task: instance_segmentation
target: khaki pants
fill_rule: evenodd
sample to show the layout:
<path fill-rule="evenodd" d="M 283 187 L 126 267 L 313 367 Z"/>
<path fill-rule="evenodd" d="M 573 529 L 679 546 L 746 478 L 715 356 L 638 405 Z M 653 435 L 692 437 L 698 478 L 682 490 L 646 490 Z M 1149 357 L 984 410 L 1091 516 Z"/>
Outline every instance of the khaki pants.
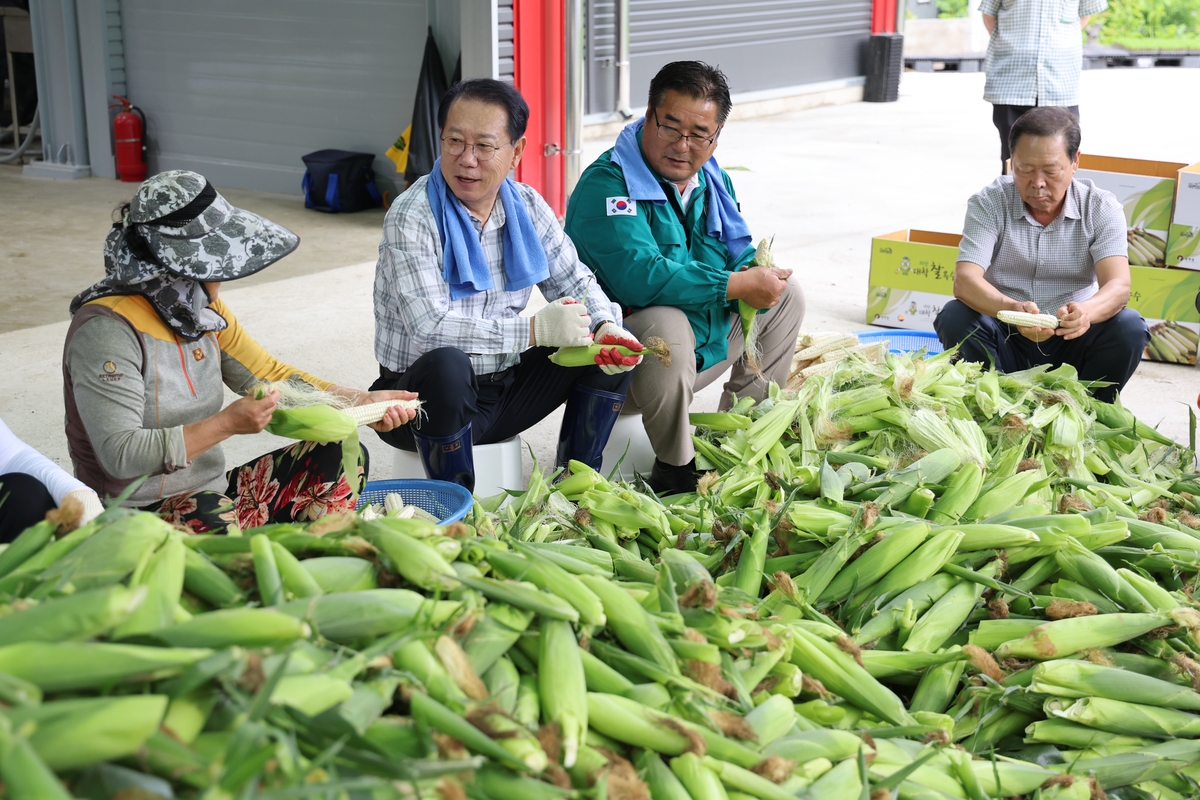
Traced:
<path fill-rule="evenodd" d="M 758 319 L 758 342 L 762 355 L 760 365 L 767 382 L 761 380 L 742 362 L 743 340 L 739 317 L 731 314 L 727 359 L 698 373 L 695 358 L 695 338 L 689 321 L 681 310 L 670 306 L 649 307 L 627 316 L 623 323 L 642 341 L 655 335 L 672 344 L 672 363 L 668 368 L 648 357 L 633 372 L 624 413 L 642 413 L 644 427 L 658 459 L 670 465 L 685 465 L 695 457 L 688 414 L 694 394 L 714 382 L 732 367 L 732 372 L 724 385 L 719 408 L 726 411 L 732 404 L 732 395 L 750 396 L 759 401 L 765 397 L 769 382 L 786 385 L 798 333 L 805 311 L 804 295 L 794 275 L 783 293 L 780 303 Z"/>

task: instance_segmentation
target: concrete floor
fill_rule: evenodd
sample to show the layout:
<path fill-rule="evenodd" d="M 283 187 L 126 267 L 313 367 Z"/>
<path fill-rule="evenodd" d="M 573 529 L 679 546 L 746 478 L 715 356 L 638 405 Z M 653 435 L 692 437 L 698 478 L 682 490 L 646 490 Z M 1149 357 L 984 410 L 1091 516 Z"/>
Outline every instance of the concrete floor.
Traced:
<path fill-rule="evenodd" d="M 988 105 L 982 101 L 982 74 L 905 74 L 898 103 L 827 107 L 732 123 L 722 136 L 717 159 L 732 172 L 743 210 L 758 237 L 774 235 L 777 261 L 796 270 L 809 298 L 804 330 L 863 330 L 870 237 L 903 228 L 959 232 L 968 196 L 992 180 L 998 169 L 998 147 Z M 101 246 L 113 207 L 131 194 L 132 186 L 101 179 L 59 183 L 24 178 L 17 168 L 0 166 L 0 271 L 5 289 L 0 298 L 0 371 L 5 377 L 0 416 L 17 434 L 69 469 L 62 427 L 61 348 L 70 297 L 102 275 Z M 339 383 L 366 386 L 375 376 L 371 289 L 382 211 L 332 217 L 303 209 L 301 197 L 228 190 L 229 201 L 269 217 L 302 235 L 298 251 L 260 275 L 229 286 L 222 294 L 250 332 L 279 358 Z M 1082 83 L 1083 150 L 1098 154 L 1192 163 L 1200 159 L 1195 133 L 1200 115 L 1146 125 L 1131 109 L 1161 108 L 1164 121 L 1174 98 L 1193 95 L 1197 73 L 1184 69 L 1085 71 Z M 1200 388 L 1200 373 L 1194 368 L 1144 362 L 1122 395 L 1126 404 L 1143 419 L 1183 442 L 1187 438 L 1187 408 Z M 540 463 L 552 462 L 560 411 L 523 436 Z M 278 445 L 267 433 L 226 443 L 229 463 L 242 463 Z M 367 431 L 375 479 L 391 476 L 390 451 Z M 720 392 L 719 383 L 698 394 L 694 409 L 713 410 Z M 612 144 L 608 140 L 586 142 L 585 164 Z M 525 452 L 526 475 L 533 463 Z"/>

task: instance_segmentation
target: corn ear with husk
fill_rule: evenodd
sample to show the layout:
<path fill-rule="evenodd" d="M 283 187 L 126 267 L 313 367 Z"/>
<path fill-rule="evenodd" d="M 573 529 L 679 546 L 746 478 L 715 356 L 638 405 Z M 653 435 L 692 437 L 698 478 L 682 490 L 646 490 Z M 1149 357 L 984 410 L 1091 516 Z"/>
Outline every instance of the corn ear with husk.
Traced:
<path fill-rule="evenodd" d="M 310 632 L 308 626 L 299 619 L 273 609 L 255 608 L 236 608 L 219 610 L 197 615 L 182 623 L 147 633 L 146 637 L 173 647 L 221 648 L 237 645 L 245 647 L 262 647 L 283 645 L 307 636 Z"/>
<path fill-rule="evenodd" d="M 310 575 L 321 593 L 359 592 L 378 588 L 378 584 L 375 566 L 367 559 L 348 556 L 327 556 L 305 559 L 299 562 L 300 566 Z M 283 560 L 276 551 L 277 562 L 282 564 Z M 301 581 L 294 581 L 299 585 Z"/>
<path fill-rule="evenodd" d="M 1053 699 L 1047 701 L 1047 711 L 1054 716 L 1101 730 L 1121 735 L 1157 738 L 1200 738 L 1200 716 L 1175 709 L 1144 705 L 1100 697 L 1084 697 L 1073 702 Z"/>
<path fill-rule="evenodd" d="M 693 800 L 728 800 L 728 796 L 717 774 L 706 765 L 705 760 L 690 751 L 670 760 L 670 768 Z"/>
<path fill-rule="evenodd" d="M 147 594 L 147 587 L 128 588 L 119 584 L 42 601 L 21 610 L 14 609 L 9 613 L 0 617 L 0 646 L 29 641 L 58 642 L 90 639 L 107 633 L 128 618 L 144 601 Z"/>
<path fill-rule="evenodd" d="M 146 597 L 130 615 L 113 630 L 113 638 L 122 638 L 163 628 L 174 622 L 174 615 L 182 593 L 185 573 L 186 549 L 181 538 L 172 534 L 150 558 L 144 571 L 130 584 L 146 586 Z"/>
<path fill-rule="evenodd" d="M 3 781 L 7 796 L 14 800 L 72 800 L 72 795 L 39 755 L 19 728 L 15 730 L 11 722 L 5 716 L 0 716 L 0 777 Z"/>
<path fill-rule="evenodd" d="M 743 348 L 743 356 L 746 366 L 757 374 L 761 374 L 761 353 L 758 343 L 758 332 L 756 322 L 760 311 L 742 300 L 738 300 L 739 315 L 744 343 Z M 774 236 L 770 240 L 762 238 L 756 248 L 754 257 L 748 266 L 774 267 L 775 265 L 771 250 Z"/>
<path fill-rule="evenodd" d="M 457 588 L 457 575 L 454 570 L 438 552 L 423 541 L 398 530 L 386 520 L 374 520 L 359 523 L 363 537 L 385 554 L 397 572 L 409 582 L 426 590 L 449 590 Z"/>
<path fill-rule="evenodd" d="M 342 448 L 342 477 L 349 483 L 352 498 L 358 496 L 358 466 L 361 455 L 357 420 L 344 410 L 325 405 L 317 404 L 296 408 L 276 408 L 265 430 L 275 435 L 298 440 L 323 443 L 338 442 Z M 264 396 L 260 388 L 258 396 Z"/>
<path fill-rule="evenodd" d="M 579 749 L 586 737 L 588 726 L 587 686 L 578 643 L 569 622 L 547 619 L 540 624 L 539 685 L 542 713 L 545 720 L 558 725 L 563 745 L 563 765 L 568 769 L 574 766 Z"/>
<path fill-rule="evenodd" d="M 1041 661 L 1066 657 L 1078 652 L 1112 646 L 1141 636 L 1153 630 L 1174 623 L 1169 616 L 1154 614 L 1102 614 L 1095 616 L 1067 618 L 1038 625 L 1021 638 L 1000 644 L 995 653 L 998 657 L 1028 658 Z"/>
<path fill-rule="evenodd" d="M 34 642 L 30 641 L 0 647 L 0 672 L 26 680 L 49 692 L 60 692 L 102 687 L 141 676 L 167 677 L 211 655 L 212 650 L 201 648 L 165 648 L 98 642 Z"/>
<path fill-rule="evenodd" d="M 76 769 L 100 762 L 133 755 L 158 728 L 167 708 L 168 698 L 164 695 L 147 694 L 116 697 L 83 698 L 59 700 L 34 707 L 7 710 L 6 715 L 16 727 L 31 721 L 35 727 L 29 738 L 29 742 L 49 768 L 56 770 Z"/>
<path fill-rule="evenodd" d="M 635 351 L 621 345 L 605 345 L 597 344 L 559 348 L 548 357 L 552 363 L 564 367 L 584 367 L 594 365 L 596 357 L 603 351 L 615 349 L 624 357 L 651 355 L 667 366 L 671 362 L 671 349 L 669 344 L 659 337 L 649 337 L 642 343 L 643 350 Z"/>
<path fill-rule="evenodd" d="M 1031 690 L 1044 694 L 1075 699 L 1097 697 L 1196 712 L 1200 712 L 1200 694 L 1190 688 L 1131 671 L 1078 660 L 1060 660 L 1037 664 L 1032 673 Z"/>
<path fill-rule="evenodd" d="M 615 583 L 588 575 L 580 575 L 577 579 L 598 596 L 603 604 L 606 620 L 606 626 L 624 646 L 634 653 L 652 662 L 673 675 L 679 675 L 679 666 L 673 650 L 647 611 L 623 589 Z"/>

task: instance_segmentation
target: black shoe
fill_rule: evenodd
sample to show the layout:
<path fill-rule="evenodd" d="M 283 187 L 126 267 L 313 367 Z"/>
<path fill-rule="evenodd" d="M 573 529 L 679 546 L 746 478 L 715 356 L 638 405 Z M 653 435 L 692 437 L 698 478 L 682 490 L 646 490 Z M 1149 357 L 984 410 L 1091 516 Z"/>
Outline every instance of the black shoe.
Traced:
<path fill-rule="evenodd" d="M 697 486 L 698 476 L 694 458 L 687 464 L 679 466 L 667 464 L 656 458 L 651 472 L 646 481 L 656 494 L 663 495 L 676 494 L 695 491 Z"/>

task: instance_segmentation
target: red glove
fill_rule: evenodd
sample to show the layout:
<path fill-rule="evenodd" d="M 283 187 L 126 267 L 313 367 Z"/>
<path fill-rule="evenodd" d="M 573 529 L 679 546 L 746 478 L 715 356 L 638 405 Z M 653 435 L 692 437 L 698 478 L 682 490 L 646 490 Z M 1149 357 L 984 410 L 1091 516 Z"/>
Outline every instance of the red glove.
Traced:
<path fill-rule="evenodd" d="M 624 356 L 614 346 L 622 346 L 637 353 L 643 350 L 643 346 L 631 333 L 612 322 L 604 322 L 596 332 L 594 342 L 601 345 L 615 345 L 601 351 L 595 358 L 595 362 L 604 373 L 611 375 L 631 370 L 642 361 L 643 356 Z"/>

